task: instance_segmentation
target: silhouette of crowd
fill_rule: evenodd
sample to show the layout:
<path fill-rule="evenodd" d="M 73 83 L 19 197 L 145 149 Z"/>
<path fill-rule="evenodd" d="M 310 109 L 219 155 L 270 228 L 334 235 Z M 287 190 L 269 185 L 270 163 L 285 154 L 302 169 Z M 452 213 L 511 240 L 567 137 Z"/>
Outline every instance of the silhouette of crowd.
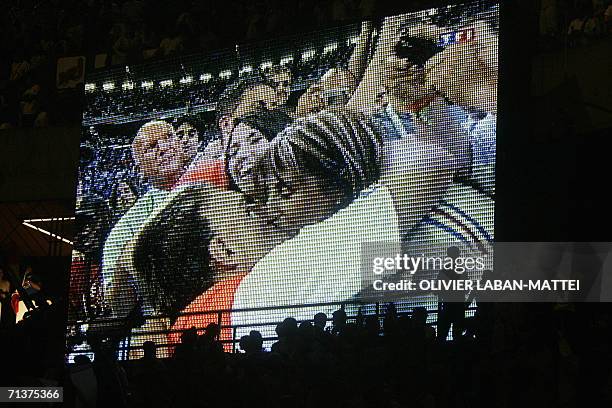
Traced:
<path fill-rule="evenodd" d="M 541 46 L 543 50 L 553 49 L 563 47 L 578 47 L 588 45 L 608 37 L 612 31 L 612 4 L 607 0 L 580 0 L 569 2 L 554 0 L 541 1 L 540 9 L 539 28 L 541 36 Z"/>
<path fill-rule="evenodd" d="M 221 343 L 215 339 L 220 332 L 217 324 L 210 324 L 204 334 L 198 336 L 194 328 L 185 332 L 171 359 L 157 359 L 155 343 L 145 342 L 143 359 L 118 363 L 109 344 L 98 345 L 94 362 L 80 355 L 69 369 L 71 379 L 64 385 L 73 399 L 97 398 L 98 406 L 168 407 L 172 406 L 293 407 L 449 407 L 521 406 L 573 406 L 587 390 L 594 397 L 610 400 L 609 386 L 612 374 L 600 363 L 611 356 L 604 346 L 611 329 L 609 315 L 602 309 L 587 305 L 551 304 L 514 305 L 480 303 L 474 317 L 466 320 L 466 329 L 452 340 L 436 337 L 434 327 L 427 323 L 428 311 L 420 307 L 407 314 L 398 314 L 392 304 L 386 306 L 380 315 L 358 315 L 349 317 L 340 309 L 330 317 L 318 313 L 312 321 L 300 322 L 288 317 L 276 329 L 278 338 L 269 351 L 262 349 L 263 340 L 259 332 L 254 331 L 240 339 L 238 354 L 224 353 Z M 84 395 L 83 373 L 88 370 L 97 383 L 97 394 Z"/>

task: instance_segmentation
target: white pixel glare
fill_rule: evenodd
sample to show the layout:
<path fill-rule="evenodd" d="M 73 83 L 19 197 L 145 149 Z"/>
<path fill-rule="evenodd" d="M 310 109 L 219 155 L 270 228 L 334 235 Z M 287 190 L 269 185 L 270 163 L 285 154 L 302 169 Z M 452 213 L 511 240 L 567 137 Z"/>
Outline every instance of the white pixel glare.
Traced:
<path fill-rule="evenodd" d="M 152 81 L 143 81 L 141 84 L 141 88 L 146 89 L 151 89 L 154 85 Z"/>
<path fill-rule="evenodd" d="M 249 65 L 242 67 L 239 72 L 240 75 L 243 75 L 241 74 L 252 72 L 253 68 Z"/>
<path fill-rule="evenodd" d="M 84 90 L 87 92 L 91 92 L 95 91 L 96 87 L 97 86 L 93 83 L 86 83 L 84 87 Z"/>
<path fill-rule="evenodd" d="M 224 70 L 219 73 L 219 77 L 224 78 L 222 79 L 227 79 L 231 77 L 232 75 L 232 74 L 231 70 Z"/>
<path fill-rule="evenodd" d="M 102 86 L 104 91 L 110 91 L 114 89 L 115 88 L 115 84 L 112 82 L 104 82 Z"/>
<path fill-rule="evenodd" d="M 173 85 L 173 81 L 170 79 L 166 80 L 160 81 L 160 86 L 163 88 L 167 87 L 171 87 Z"/>
<path fill-rule="evenodd" d="M 307 50 L 309 51 L 305 51 L 302 55 L 302 59 L 305 61 L 307 61 L 313 58 L 315 54 L 315 50 Z"/>
<path fill-rule="evenodd" d="M 127 81 L 122 84 L 122 89 L 125 91 L 134 89 L 134 83 L 131 81 Z"/>
<path fill-rule="evenodd" d="M 182 84 L 188 84 L 192 82 L 193 82 L 193 80 L 192 76 L 186 76 L 182 78 L 181 78 L 179 82 Z"/>
<path fill-rule="evenodd" d="M 72 221 L 76 219 L 75 217 L 56 217 L 52 218 L 48 218 L 28 219 L 24 219 L 23 222 L 31 223 L 38 222 L 45 222 L 66 221 Z"/>
<path fill-rule="evenodd" d="M 40 232 L 51 237 L 61 241 L 70 245 L 73 245 L 73 242 L 58 235 L 50 232 L 46 230 L 33 225 L 32 224 L 25 221 L 23 221 L 22 224 L 27 227 Z"/>
<path fill-rule="evenodd" d="M 280 61 L 280 65 L 286 65 L 292 62 L 293 61 L 293 57 L 291 56 L 285 56 L 287 57 L 283 57 Z"/>
<path fill-rule="evenodd" d="M 334 51 L 338 48 L 338 44 L 336 43 L 331 43 L 325 47 L 323 51 L 325 54 L 330 53 Z"/>
<path fill-rule="evenodd" d="M 265 70 L 271 68 L 273 65 L 274 64 L 270 61 L 269 61 L 262 63 L 260 66 L 261 70 Z"/>
<path fill-rule="evenodd" d="M 205 73 L 201 75 L 200 76 L 200 81 L 208 82 L 209 81 L 212 79 L 212 75 L 209 73 Z"/>

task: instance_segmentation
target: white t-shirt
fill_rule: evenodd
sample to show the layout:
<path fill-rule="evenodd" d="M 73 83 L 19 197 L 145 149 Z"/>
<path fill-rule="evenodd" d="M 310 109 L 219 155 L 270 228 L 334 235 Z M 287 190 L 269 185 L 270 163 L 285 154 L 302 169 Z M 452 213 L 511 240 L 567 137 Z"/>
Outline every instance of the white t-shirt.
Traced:
<path fill-rule="evenodd" d="M 242 309 L 272 306 L 282 306 L 345 301 L 350 300 L 361 290 L 362 243 L 397 243 L 398 251 L 400 239 L 398 217 L 389 190 L 381 185 L 375 185 L 365 191 L 352 203 L 321 222 L 302 228 L 296 236 L 280 244 L 259 261 L 239 285 L 234 298 L 234 309 Z M 287 317 L 295 317 L 298 321 L 312 319 L 316 312 L 330 313 L 340 308 L 337 304 L 323 307 L 319 306 L 274 310 L 243 312 L 233 311 L 232 320 L 233 325 L 250 325 L 237 329 L 237 339 L 254 329 L 260 331 L 264 337 L 274 335 L 275 324 L 260 327 L 256 324 L 280 322 Z"/>
<path fill-rule="evenodd" d="M 130 244 L 147 220 L 155 210 L 160 208 L 164 202 L 171 194 L 171 192 L 154 188 L 152 188 L 136 201 L 134 205 L 130 208 L 114 226 L 106 240 L 103 251 L 102 271 L 103 285 L 103 293 L 108 293 L 116 273 L 119 261 L 124 251 L 126 246 Z M 137 284 L 140 282 L 133 282 Z"/>
<path fill-rule="evenodd" d="M 420 254 L 429 257 L 445 257 L 449 246 L 455 246 L 460 249 L 462 257 L 481 257 L 486 255 L 485 264 L 487 269 L 492 269 L 494 233 L 494 200 L 475 189 L 455 182 L 448 190 L 444 197 L 436 207 L 405 239 L 404 249 L 407 253 Z M 422 274 L 422 278 L 433 277 Z"/>

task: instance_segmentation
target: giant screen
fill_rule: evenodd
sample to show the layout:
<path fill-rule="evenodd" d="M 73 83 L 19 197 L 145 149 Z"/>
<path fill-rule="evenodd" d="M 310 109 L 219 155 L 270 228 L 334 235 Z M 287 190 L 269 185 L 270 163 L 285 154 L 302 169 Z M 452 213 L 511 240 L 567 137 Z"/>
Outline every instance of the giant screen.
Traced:
<path fill-rule="evenodd" d="M 305 322 L 321 311 L 330 318 L 340 308 L 349 316 L 378 313 L 381 305 L 392 301 L 400 314 L 421 305 L 432 311 L 429 318 L 435 322 L 436 295 L 427 291 L 396 291 L 383 298 L 373 288 L 367 260 L 401 252 L 429 256 L 449 256 L 449 245 L 464 255 L 477 256 L 489 252 L 494 236 L 495 171 L 499 8 L 495 2 L 480 1 L 387 17 L 285 39 L 236 46 L 213 53 L 177 57 L 90 73 L 86 81 L 76 213 L 77 231 L 69 289 L 68 356 L 88 351 L 97 338 L 113 339 L 121 344 L 121 358 L 139 358 L 144 341 L 155 341 L 168 356 L 188 328 L 217 330 L 227 351 L 233 350 L 241 336 L 256 329 L 273 342 L 276 325 L 288 316 Z M 410 272 L 401 281 L 424 279 L 432 271 Z"/>

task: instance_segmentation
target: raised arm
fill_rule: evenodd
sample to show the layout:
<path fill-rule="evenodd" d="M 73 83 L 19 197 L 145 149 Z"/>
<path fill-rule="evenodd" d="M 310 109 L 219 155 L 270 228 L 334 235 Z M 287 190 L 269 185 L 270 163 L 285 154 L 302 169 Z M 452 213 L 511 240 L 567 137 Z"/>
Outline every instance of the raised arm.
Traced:
<path fill-rule="evenodd" d="M 445 149 L 417 138 L 407 138 L 399 140 L 386 142 L 384 148 L 384 159 L 380 182 L 388 188 L 393 198 L 399 221 L 401 238 L 405 237 L 437 204 L 451 184 L 455 171 L 455 157 Z"/>
<path fill-rule="evenodd" d="M 402 16 L 388 17 L 384 20 L 377 46 L 372 59 L 365 70 L 365 72 L 356 90 L 347 105 L 349 109 L 367 114 L 371 114 L 376 106 L 376 96 L 382 92 L 388 84 L 388 81 L 393 73 L 389 68 L 388 63 L 393 62 L 394 52 L 394 47 L 400 37 L 401 23 L 403 19 Z"/>
<path fill-rule="evenodd" d="M 450 45 L 443 51 L 431 58 L 425 66 L 425 79 L 428 84 L 453 102 L 465 108 L 478 110 L 495 114 L 497 112 L 498 42 L 497 35 L 482 21 L 477 21 L 468 27 L 474 30 L 474 38 L 469 41 Z"/>
<path fill-rule="evenodd" d="M 373 29 L 373 24 L 369 21 L 363 21 L 361 25 L 361 32 L 354 50 L 348 63 L 348 69 L 353 75 L 358 82 L 361 79 L 366 69 L 367 65 L 368 51 L 371 40 Z"/>

